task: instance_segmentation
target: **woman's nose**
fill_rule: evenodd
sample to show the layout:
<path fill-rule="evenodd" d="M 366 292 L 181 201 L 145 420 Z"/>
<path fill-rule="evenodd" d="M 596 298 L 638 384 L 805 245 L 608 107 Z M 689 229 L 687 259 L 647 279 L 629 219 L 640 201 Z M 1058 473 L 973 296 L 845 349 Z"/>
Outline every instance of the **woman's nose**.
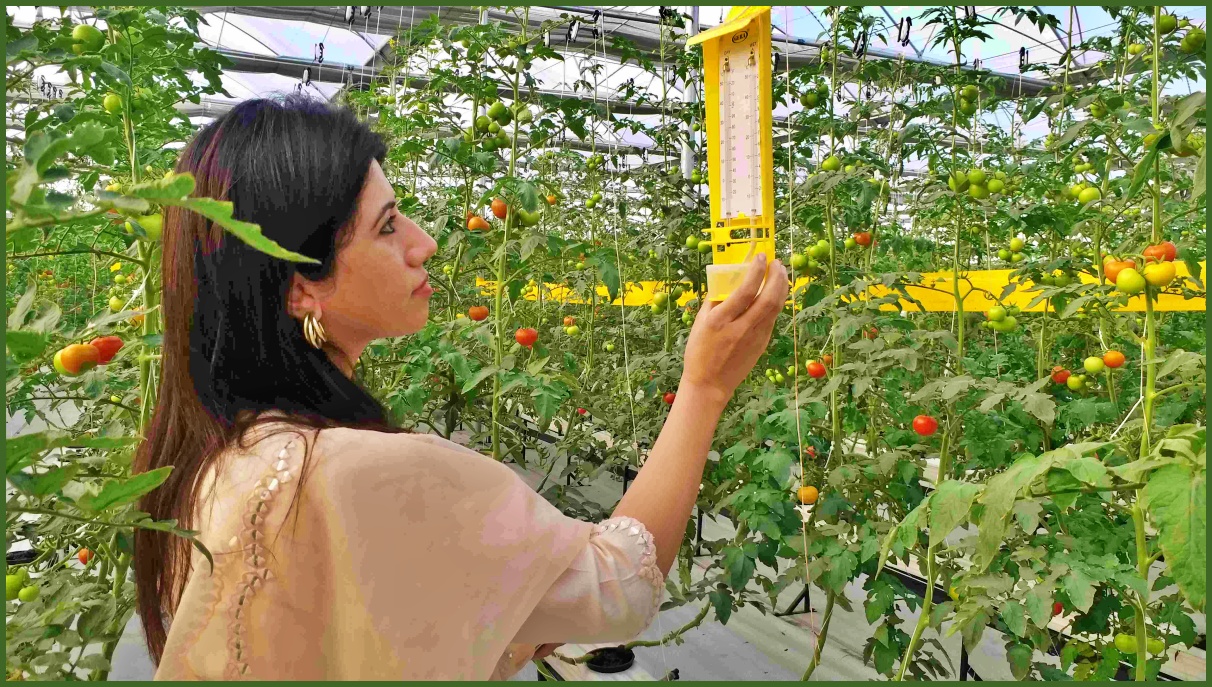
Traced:
<path fill-rule="evenodd" d="M 422 264 L 434 255 L 437 250 L 437 243 L 430 235 L 418 226 L 417 229 L 418 236 L 413 247 L 409 252 L 413 258 L 417 260 L 417 264 Z"/>

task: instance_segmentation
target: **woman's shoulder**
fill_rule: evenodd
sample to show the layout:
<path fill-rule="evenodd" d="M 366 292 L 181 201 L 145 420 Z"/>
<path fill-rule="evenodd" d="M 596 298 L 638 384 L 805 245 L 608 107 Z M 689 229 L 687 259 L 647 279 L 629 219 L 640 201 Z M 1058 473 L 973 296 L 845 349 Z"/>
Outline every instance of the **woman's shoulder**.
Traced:
<path fill-rule="evenodd" d="M 449 483 L 453 480 L 466 483 L 470 487 L 495 483 L 516 476 L 508 467 L 488 456 L 436 435 L 411 433 L 395 433 L 356 428 L 338 427 L 319 430 L 314 441 L 312 468 L 316 476 L 335 484 L 408 480 L 418 484 Z"/>

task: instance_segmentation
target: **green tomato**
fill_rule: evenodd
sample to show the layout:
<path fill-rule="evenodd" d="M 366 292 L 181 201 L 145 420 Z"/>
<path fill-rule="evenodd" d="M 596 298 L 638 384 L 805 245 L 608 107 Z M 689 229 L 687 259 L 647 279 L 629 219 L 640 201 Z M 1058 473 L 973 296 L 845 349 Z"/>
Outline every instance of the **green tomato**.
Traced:
<path fill-rule="evenodd" d="M 1002 193 L 1005 188 L 1004 182 L 999 179 L 993 179 L 988 181 L 986 187 L 989 193 L 996 194 Z"/>
<path fill-rule="evenodd" d="M 690 180 L 696 184 L 701 183 L 702 179 L 702 175 L 698 170 L 694 170 L 691 174 Z"/>
<path fill-rule="evenodd" d="M 1011 251 L 1007 249 L 999 249 L 997 254 L 999 258 L 1004 261 L 1009 261 L 1011 258 Z"/>
<path fill-rule="evenodd" d="M 988 319 L 991 321 L 999 322 L 1005 319 L 1007 315 L 1005 308 L 999 305 L 994 305 L 988 312 Z"/>
<path fill-rule="evenodd" d="M 1025 258 L 1024 254 L 1016 252 L 1017 253 L 1012 253 L 1011 258 L 1011 263 L 1017 263 L 1022 262 Z"/>
<path fill-rule="evenodd" d="M 499 101 L 496 101 L 491 104 L 487 110 L 487 116 L 493 119 L 499 119 L 507 113 L 508 111 L 505 105 Z"/>
<path fill-rule="evenodd" d="M 694 320 L 693 316 L 689 310 L 683 311 L 682 318 L 681 317 L 683 323 L 688 326 L 692 325 Z"/>
<path fill-rule="evenodd" d="M 614 352 L 616 346 L 612 343 L 606 343 L 605 348 L 606 352 Z"/>
<path fill-rule="evenodd" d="M 822 162 L 821 168 L 825 171 L 834 172 L 840 170 L 842 167 L 842 161 L 835 155 L 831 155 Z"/>
<path fill-rule="evenodd" d="M 114 114 L 121 112 L 122 108 L 122 100 L 120 96 L 114 93 L 110 93 L 103 97 L 102 105 L 104 110 L 109 113 Z"/>
<path fill-rule="evenodd" d="M 1115 636 L 1114 643 L 1116 649 L 1122 653 L 1131 655 L 1137 653 L 1137 639 L 1135 635 L 1120 633 Z"/>
<path fill-rule="evenodd" d="M 978 100 L 979 92 L 976 86 L 971 84 L 963 87 L 961 91 L 961 98 L 972 101 Z"/>
<path fill-rule="evenodd" d="M 23 588 L 18 592 L 18 599 L 23 602 L 32 602 L 38 598 L 40 593 L 40 587 L 31 585 Z"/>
<path fill-rule="evenodd" d="M 700 241 L 697 247 L 698 251 L 703 254 L 706 254 L 711 252 L 713 248 L 713 244 L 709 241 Z"/>
<path fill-rule="evenodd" d="M 491 125 L 494 124 L 488 116 L 484 115 L 480 115 L 475 120 L 475 129 L 482 133 L 491 131 Z M 495 131 L 491 133 L 495 133 Z M 499 131 L 499 124 L 498 129 Z"/>
<path fill-rule="evenodd" d="M 684 287 L 679 286 L 675 286 L 670 293 L 670 297 L 673 301 L 677 301 L 684 295 L 685 291 Z"/>
<path fill-rule="evenodd" d="M 1147 639 L 1147 651 L 1153 655 L 1159 655 L 1164 653 L 1166 649 L 1166 644 L 1163 639 L 1153 638 Z"/>
<path fill-rule="evenodd" d="M 1138 271 L 1133 268 L 1126 268 L 1121 271 L 1117 277 L 1116 282 L 1116 289 L 1121 292 L 1132 295 L 1139 294 L 1144 290 L 1146 283 L 1144 278 Z"/>
<path fill-rule="evenodd" d="M 792 268 L 798 271 L 804 269 L 808 264 L 808 256 L 801 254 L 792 254 L 790 261 Z"/>
<path fill-rule="evenodd" d="M 774 377 L 774 381 L 779 384 L 782 384 L 785 380 L 784 374 L 779 373 L 775 373 Z"/>
<path fill-rule="evenodd" d="M 1015 253 L 1022 252 L 1025 248 L 1025 242 L 1020 237 L 1015 237 L 1010 240 L 1009 245 L 1009 250 Z"/>
<path fill-rule="evenodd" d="M 1161 34 L 1169 34 L 1176 30 L 1178 26 L 1178 19 L 1173 15 L 1164 13 L 1160 15 L 1158 22 L 1158 29 Z"/>
<path fill-rule="evenodd" d="M 585 269 L 586 266 L 584 262 L 577 262 L 574 266 L 576 270 L 581 270 Z"/>
<path fill-rule="evenodd" d="M 1089 356 L 1083 362 L 1083 366 L 1087 373 L 1092 374 L 1097 374 L 1101 372 L 1105 369 L 1105 364 L 1101 358 L 1096 356 Z"/>
<path fill-rule="evenodd" d="M 969 116 L 975 114 L 977 108 L 974 102 L 961 98 L 959 105 L 959 109 L 962 114 Z"/>
<path fill-rule="evenodd" d="M 1072 375 L 1072 373 L 1066 381 L 1066 384 L 1070 390 L 1077 391 L 1083 388 L 1085 379 L 1084 375 Z"/>
<path fill-rule="evenodd" d="M 968 189 L 968 192 L 971 197 L 975 199 L 982 200 L 989 197 L 989 191 L 985 186 L 971 183 Z"/>
<path fill-rule="evenodd" d="M 856 240 L 852 237 L 847 237 L 844 242 L 845 249 L 853 249 L 857 244 Z"/>
<path fill-rule="evenodd" d="M 976 185 L 984 185 L 988 175 L 981 169 L 973 169 L 968 171 L 967 175 L 968 183 Z"/>
<path fill-rule="evenodd" d="M 74 53 L 79 54 L 85 51 L 92 52 L 100 50 L 105 41 L 105 35 L 98 29 L 94 26 L 86 24 L 77 24 L 72 31 L 72 39 L 75 44 L 72 48 Z"/>
<path fill-rule="evenodd" d="M 572 325 L 564 329 L 569 336 L 577 336 L 580 332 L 579 326 L 575 325 Z"/>
<path fill-rule="evenodd" d="M 1102 199 L 1101 198 L 1101 193 L 1097 187 L 1089 187 L 1082 190 L 1078 195 L 1078 199 L 1080 203 L 1085 204 Z"/>
<path fill-rule="evenodd" d="M 16 600 L 25 580 L 21 574 L 6 574 L 6 601 Z"/>
<path fill-rule="evenodd" d="M 697 236 L 691 235 L 686 238 L 685 244 L 686 248 L 691 249 L 697 249 L 700 242 L 700 240 Z"/>
<path fill-rule="evenodd" d="M 653 295 L 653 303 L 659 306 L 663 306 L 667 304 L 669 300 L 669 294 L 665 292 L 658 292 Z"/>

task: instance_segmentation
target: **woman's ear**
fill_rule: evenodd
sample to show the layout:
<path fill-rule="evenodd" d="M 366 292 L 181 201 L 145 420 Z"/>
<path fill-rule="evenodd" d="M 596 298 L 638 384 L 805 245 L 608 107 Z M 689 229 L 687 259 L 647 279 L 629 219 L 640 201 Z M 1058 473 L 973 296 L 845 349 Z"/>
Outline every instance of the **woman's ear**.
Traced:
<path fill-rule="evenodd" d="M 287 297 L 287 310 L 289 315 L 297 319 L 302 319 L 306 314 L 311 313 L 317 317 L 321 317 L 320 306 L 315 292 L 316 284 L 296 273 L 291 276 Z"/>

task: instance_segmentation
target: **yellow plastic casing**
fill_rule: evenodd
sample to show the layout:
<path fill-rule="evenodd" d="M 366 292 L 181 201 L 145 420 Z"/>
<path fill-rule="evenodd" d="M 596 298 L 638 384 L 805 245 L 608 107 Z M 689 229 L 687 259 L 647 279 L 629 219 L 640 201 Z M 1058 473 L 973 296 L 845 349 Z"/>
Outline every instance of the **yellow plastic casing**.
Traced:
<path fill-rule="evenodd" d="M 767 265 L 775 258 L 774 223 L 774 194 L 771 81 L 772 77 L 771 12 L 770 6 L 742 7 L 734 7 L 722 25 L 688 39 L 687 48 L 701 44 L 704 52 L 704 67 L 706 122 L 711 219 L 711 226 L 703 231 L 711 236 L 713 264 L 707 267 L 708 299 L 721 302 L 741 283 L 750 261 L 757 253 L 765 253 Z M 748 218 L 743 213 L 731 218 L 724 218 L 722 170 L 725 151 L 721 150 L 720 58 L 729 48 L 741 42 L 751 42 L 756 49 L 758 108 L 757 117 L 760 140 L 762 214 Z"/>

